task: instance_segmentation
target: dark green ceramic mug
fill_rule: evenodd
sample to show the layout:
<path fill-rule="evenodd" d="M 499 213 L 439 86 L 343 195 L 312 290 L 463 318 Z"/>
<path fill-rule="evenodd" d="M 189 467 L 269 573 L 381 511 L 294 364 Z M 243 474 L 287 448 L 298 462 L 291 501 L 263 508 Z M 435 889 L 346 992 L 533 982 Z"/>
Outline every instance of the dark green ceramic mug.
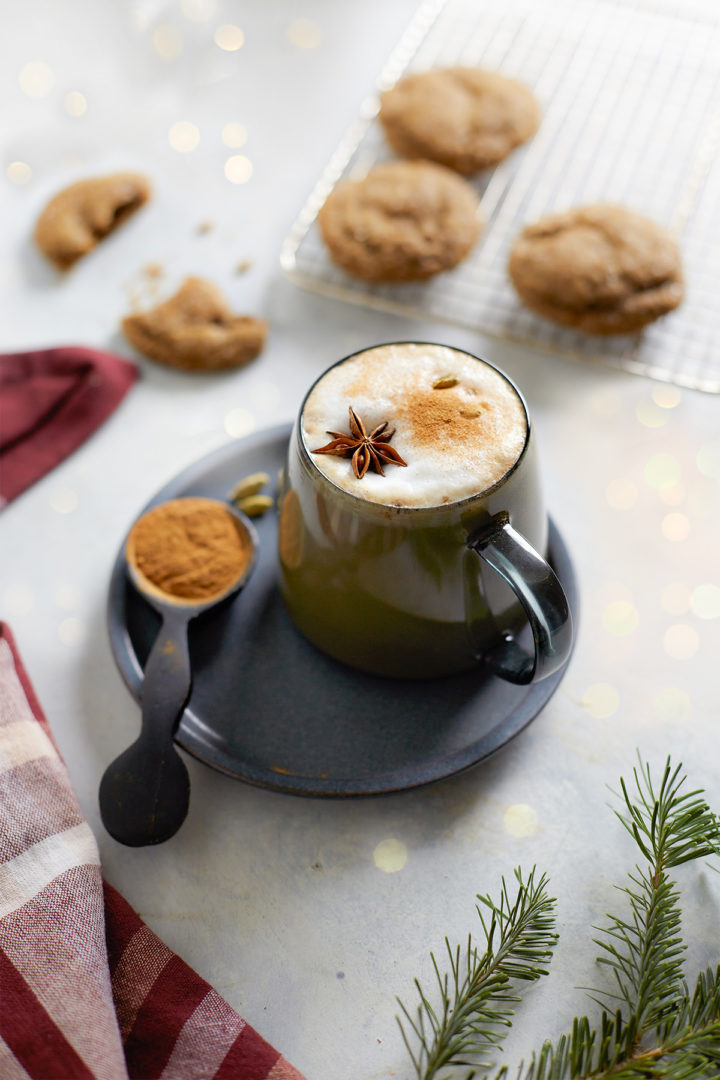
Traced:
<path fill-rule="evenodd" d="M 507 377 L 485 361 L 459 350 L 433 344 L 400 342 L 353 353 L 320 376 L 306 396 L 290 440 L 281 493 L 279 548 L 282 593 L 294 623 L 318 648 L 352 667 L 383 676 L 427 678 L 483 667 L 512 682 L 526 684 L 554 673 L 569 658 L 572 640 L 571 614 L 563 588 L 546 558 L 548 526 L 531 423 L 521 394 Z M 372 466 L 359 477 L 352 456 L 360 442 L 348 405 L 369 435 L 380 426 L 375 449 L 390 445 L 406 464 L 380 457 L 381 476 Z M 334 451 L 320 446 L 338 435 L 345 438 Z"/>

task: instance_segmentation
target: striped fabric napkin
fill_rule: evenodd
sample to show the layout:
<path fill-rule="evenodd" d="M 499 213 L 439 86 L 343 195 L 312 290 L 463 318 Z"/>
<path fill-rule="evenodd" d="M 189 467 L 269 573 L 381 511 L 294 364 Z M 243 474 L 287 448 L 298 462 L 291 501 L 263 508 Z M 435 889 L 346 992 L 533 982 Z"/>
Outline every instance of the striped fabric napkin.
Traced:
<path fill-rule="evenodd" d="M 0 623 L 0 1077 L 4 1080 L 212 1080 L 304 1080 L 299 1073 L 148 928 L 117 891 L 103 882 L 96 842 L 78 804 L 67 773 L 6 624 Z"/>

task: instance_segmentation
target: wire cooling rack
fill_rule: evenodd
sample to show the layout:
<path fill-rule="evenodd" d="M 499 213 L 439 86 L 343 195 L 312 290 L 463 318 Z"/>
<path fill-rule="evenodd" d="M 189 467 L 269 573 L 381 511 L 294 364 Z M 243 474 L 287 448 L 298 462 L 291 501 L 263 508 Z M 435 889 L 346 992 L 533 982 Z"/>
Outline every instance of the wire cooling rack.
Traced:
<path fill-rule="evenodd" d="M 280 265 L 295 283 L 338 298 L 407 315 L 439 318 L 497 337 L 586 361 L 596 361 L 705 391 L 720 393 L 720 159 L 720 16 L 697 0 L 675 15 L 662 0 L 555 0 L 549 5 L 530 0 L 428 0 L 420 8 L 383 70 L 374 96 L 368 99 L 329 163 L 283 245 Z M 372 285 L 349 277 L 329 260 L 316 223 L 317 212 L 338 180 L 362 177 L 373 165 L 392 156 L 377 120 L 378 94 L 407 72 L 456 64 L 479 65 L 521 78 L 533 87 L 543 110 L 542 126 L 532 140 L 500 165 L 472 180 L 481 198 L 485 229 L 473 253 L 458 267 L 426 283 Z M 597 339 L 543 321 L 522 307 L 509 282 L 506 269 L 510 248 L 521 227 L 550 212 L 597 201 L 621 203 L 666 225 L 680 240 L 688 293 L 682 307 L 639 334 Z"/>

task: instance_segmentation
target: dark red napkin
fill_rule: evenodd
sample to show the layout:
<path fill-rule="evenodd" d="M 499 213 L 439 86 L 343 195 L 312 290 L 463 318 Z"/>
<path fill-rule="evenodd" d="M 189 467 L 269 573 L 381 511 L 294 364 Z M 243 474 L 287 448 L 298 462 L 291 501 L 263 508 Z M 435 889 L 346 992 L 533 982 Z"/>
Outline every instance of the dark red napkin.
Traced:
<path fill-rule="evenodd" d="M 137 377 L 136 365 L 109 353 L 84 347 L 60 347 L 26 352 L 0 354 L 0 507 L 15 498 L 82 444 L 116 408 Z"/>
<path fill-rule="evenodd" d="M 4 1080 L 188 1080 L 303 1080 L 301 1074 L 272 1047 L 208 984 L 157 937 L 115 889 L 103 882 L 96 841 L 79 807 L 65 767 L 6 624 L 0 623 L 0 1077 Z"/>

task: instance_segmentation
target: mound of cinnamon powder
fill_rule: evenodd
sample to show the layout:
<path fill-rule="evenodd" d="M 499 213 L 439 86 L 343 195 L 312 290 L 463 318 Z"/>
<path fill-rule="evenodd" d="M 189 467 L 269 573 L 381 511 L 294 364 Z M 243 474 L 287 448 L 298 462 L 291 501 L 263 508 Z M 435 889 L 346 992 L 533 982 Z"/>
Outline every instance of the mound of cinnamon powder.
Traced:
<path fill-rule="evenodd" d="M 245 573 L 253 555 L 253 545 L 250 535 L 233 513 L 219 501 L 201 497 L 186 497 L 169 501 L 151 509 L 136 522 L 129 535 L 126 546 L 127 559 L 156 589 L 172 598 L 202 602 L 221 596 Z"/>

